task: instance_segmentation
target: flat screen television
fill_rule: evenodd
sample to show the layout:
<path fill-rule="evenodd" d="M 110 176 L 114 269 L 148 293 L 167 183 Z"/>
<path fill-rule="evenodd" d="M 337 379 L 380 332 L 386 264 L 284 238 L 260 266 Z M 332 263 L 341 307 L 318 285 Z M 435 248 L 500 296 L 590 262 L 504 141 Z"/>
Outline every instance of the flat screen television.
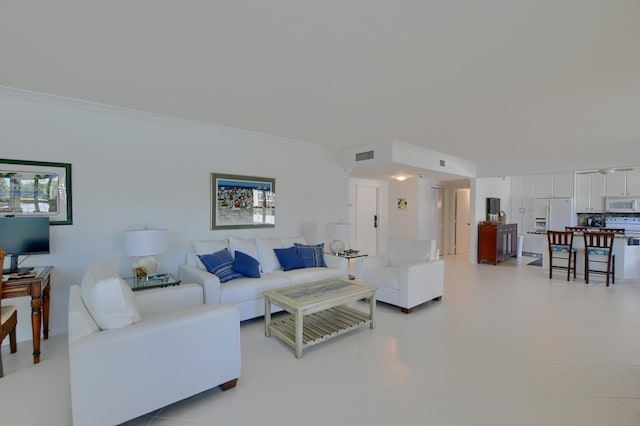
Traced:
<path fill-rule="evenodd" d="M 0 248 L 3 248 L 10 257 L 10 268 L 2 270 L 4 274 L 29 271 L 34 268 L 18 268 L 18 257 L 22 255 L 42 254 L 46 254 L 50 252 L 50 247 L 49 218 L 41 216 L 25 217 L 0 217 Z"/>
<path fill-rule="evenodd" d="M 500 198 L 490 197 L 486 197 L 486 209 L 487 221 L 497 221 L 499 217 L 500 211 Z"/>

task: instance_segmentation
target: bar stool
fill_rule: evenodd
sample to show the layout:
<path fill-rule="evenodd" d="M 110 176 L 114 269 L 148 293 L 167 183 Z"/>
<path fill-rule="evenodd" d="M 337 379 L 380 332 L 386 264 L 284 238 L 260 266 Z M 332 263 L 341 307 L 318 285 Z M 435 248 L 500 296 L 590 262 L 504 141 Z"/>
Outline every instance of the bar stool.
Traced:
<path fill-rule="evenodd" d="M 585 251 L 585 283 L 589 284 L 589 273 L 605 274 L 606 278 L 606 286 L 609 287 L 610 277 L 612 283 L 615 283 L 615 253 L 613 249 L 614 240 L 616 232 L 591 232 L 583 234 Z M 598 269 L 591 269 L 591 263 L 598 264 L 606 264 L 606 270 Z"/>
<path fill-rule="evenodd" d="M 576 276 L 576 262 L 577 250 L 573 246 L 573 231 L 547 231 L 548 244 L 549 248 L 549 278 L 552 278 L 552 269 L 567 269 L 567 281 L 569 281 L 572 269 L 573 271 L 574 280 Z M 554 265 L 554 260 L 562 260 L 567 262 L 566 266 L 562 265 Z"/>

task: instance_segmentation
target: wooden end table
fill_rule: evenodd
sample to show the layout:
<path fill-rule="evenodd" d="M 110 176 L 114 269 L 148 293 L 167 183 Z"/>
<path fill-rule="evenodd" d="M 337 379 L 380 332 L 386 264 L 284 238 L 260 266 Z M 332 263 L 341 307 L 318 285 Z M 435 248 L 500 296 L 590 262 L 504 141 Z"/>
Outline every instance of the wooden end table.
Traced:
<path fill-rule="evenodd" d="M 34 267 L 34 275 L 8 279 L 3 281 L 2 290 L 0 297 L 3 299 L 18 297 L 31 296 L 31 307 L 32 313 L 31 320 L 32 324 L 33 354 L 34 364 L 40 363 L 40 336 L 42 330 L 44 339 L 48 340 L 49 328 L 50 288 L 50 278 L 53 266 L 45 266 L 43 267 Z"/>

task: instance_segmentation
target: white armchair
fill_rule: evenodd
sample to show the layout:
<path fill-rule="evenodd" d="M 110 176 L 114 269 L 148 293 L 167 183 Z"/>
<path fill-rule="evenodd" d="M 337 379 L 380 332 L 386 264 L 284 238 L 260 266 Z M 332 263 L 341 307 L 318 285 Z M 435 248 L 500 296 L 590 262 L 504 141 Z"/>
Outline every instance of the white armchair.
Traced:
<path fill-rule="evenodd" d="M 73 425 L 109 425 L 118 424 L 217 386 L 225 390 L 235 387 L 240 373 L 240 334 L 238 309 L 232 305 L 204 305 L 202 287 L 196 284 L 184 284 L 174 287 L 154 289 L 131 293 L 112 266 L 105 263 L 92 264 L 83 279 L 82 287 L 71 285 L 68 312 L 69 338 L 69 363 Z"/>
<path fill-rule="evenodd" d="M 444 262 L 438 258 L 438 254 L 435 248 L 436 244 L 434 240 L 418 240 L 390 238 L 388 242 L 388 254 L 358 259 L 356 263 L 356 279 L 369 284 L 377 286 L 376 296 L 377 300 L 397 306 L 405 313 L 410 313 L 413 307 L 431 300 L 441 300 L 444 292 Z"/>

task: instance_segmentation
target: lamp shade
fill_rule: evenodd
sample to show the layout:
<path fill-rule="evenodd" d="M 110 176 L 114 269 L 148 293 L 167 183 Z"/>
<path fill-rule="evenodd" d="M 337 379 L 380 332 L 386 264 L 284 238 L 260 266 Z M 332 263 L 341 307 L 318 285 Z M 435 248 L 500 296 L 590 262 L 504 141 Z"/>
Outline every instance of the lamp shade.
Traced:
<path fill-rule="evenodd" d="M 349 223 L 328 223 L 328 237 L 333 240 L 346 241 L 349 239 Z"/>
<path fill-rule="evenodd" d="M 168 248 L 167 233 L 165 229 L 143 229 L 141 230 L 131 230 L 125 232 L 125 251 L 128 256 L 145 256 L 156 255 L 164 252 Z"/>

